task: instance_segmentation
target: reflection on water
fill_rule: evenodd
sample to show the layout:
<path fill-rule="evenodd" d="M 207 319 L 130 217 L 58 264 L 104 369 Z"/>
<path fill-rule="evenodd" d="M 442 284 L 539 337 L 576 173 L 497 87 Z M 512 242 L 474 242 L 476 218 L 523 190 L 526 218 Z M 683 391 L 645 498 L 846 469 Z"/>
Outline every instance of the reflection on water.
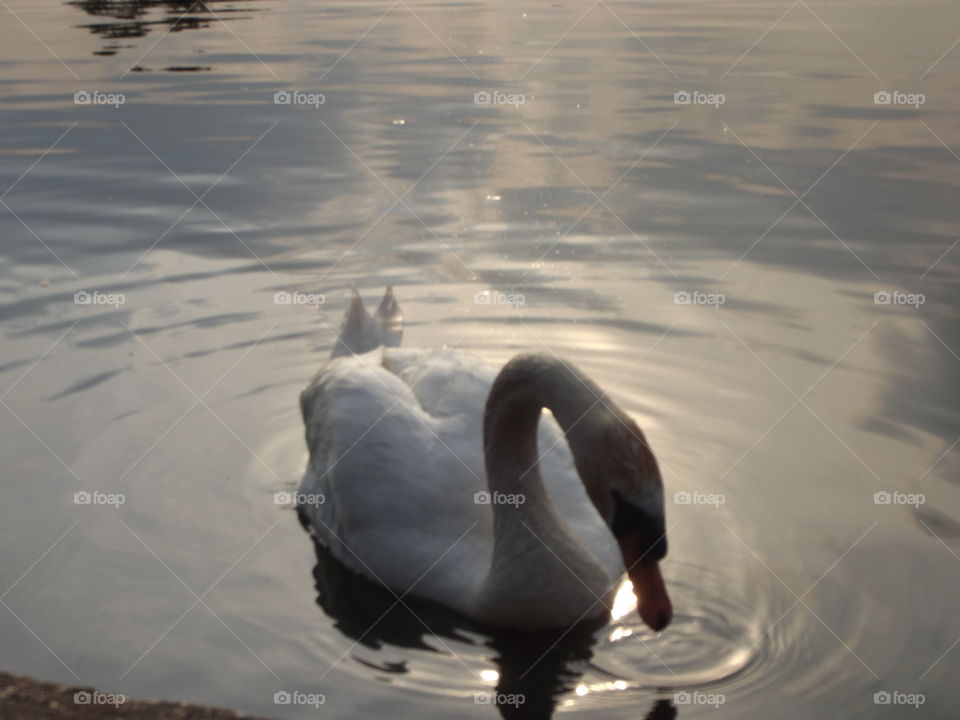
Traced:
<path fill-rule="evenodd" d="M 60 2 L 15 0 L 0 28 L 0 234 L 0 429 L 5 467 L 0 506 L 0 663 L 9 670 L 142 696 L 203 701 L 269 717 L 316 717 L 315 708 L 274 705 L 278 690 L 325 693 L 324 717 L 495 717 L 496 709 L 473 704 L 474 692 L 525 693 L 528 717 L 903 717 L 903 707 L 875 705 L 875 692 L 924 693 L 917 717 L 954 718 L 953 679 L 960 668 L 958 460 L 958 186 L 955 31 L 942 0 L 910 5 L 631 3 L 509 5 L 496 3 Z M 671 550 L 663 569 L 676 607 L 673 626 L 655 636 L 629 611 L 558 642 L 493 636 L 435 609 L 404 603 L 331 567 L 272 495 L 296 487 L 306 456 L 296 397 L 330 351 L 352 285 L 394 286 L 409 319 L 405 344 L 467 348 L 497 365 L 523 349 L 554 352 L 577 363 L 638 419 L 659 454 L 668 491 Z M 898 89 L 925 95 L 922 106 L 874 104 L 874 92 Z M 81 490 L 124 494 L 120 508 L 73 504 Z M 123 105 L 74 104 L 75 92 L 123 92 Z M 717 107 L 674 102 L 680 91 L 725 94 Z M 274 103 L 277 91 L 324 94 L 323 104 Z M 523 93 L 523 104 L 475 104 L 481 92 Z M 279 292 L 322 294 L 315 304 L 275 303 Z M 123 303 L 77 302 L 79 292 L 123 295 Z M 925 502 L 874 502 L 877 492 Z"/>
<path fill-rule="evenodd" d="M 491 699 L 504 718 L 519 717 L 548 718 L 552 716 L 557 697 L 573 688 L 581 674 L 575 667 L 590 660 L 593 634 L 588 626 L 569 632 L 491 636 L 465 619 L 443 608 L 412 597 L 400 597 L 342 567 L 319 543 L 316 547 L 318 561 L 314 573 L 321 607 L 333 618 L 338 629 L 364 647 L 380 650 L 386 644 L 402 648 L 413 648 L 443 654 L 445 663 L 462 665 L 463 672 L 453 686 L 441 679 L 431 690 L 442 697 L 460 691 L 460 702 L 467 697 Z M 363 659 L 358 651 L 353 657 L 359 662 L 381 672 L 406 675 L 412 671 L 407 666 L 416 660 L 380 664 Z M 461 648 L 465 643 L 473 651 L 468 654 Z M 488 659 L 482 656 L 489 652 L 494 654 Z M 391 682 L 403 684 L 396 676 Z"/>
<path fill-rule="evenodd" d="M 380 650 L 388 645 L 443 655 L 443 663 L 463 666 L 452 686 L 449 678 L 437 677 L 430 689 L 440 697 L 460 701 L 472 697 L 475 703 L 495 705 L 503 718 L 552 718 L 557 702 L 570 693 L 582 698 L 591 692 L 624 691 L 632 684 L 593 665 L 594 648 L 606 631 L 602 623 L 542 633 L 502 633 L 494 635 L 441 606 L 412 597 L 399 596 L 345 568 L 321 545 L 316 543 L 317 562 L 314 571 L 320 607 L 334 620 L 335 627 L 356 643 L 350 654 L 354 661 L 390 679 L 391 684 L 404 686 L 403 676 L 413 672 L 411 665 L 420 661 L 415 654 L 408 660 L 386 662 L 365 658 L 361 648 Z M 675 717 L 676 713 L 670 700 L 652 700 L 647 718 Z M 608 678 L 590 687 L 583 683 L 586 670 Z"/>
<path fill-rule="evenodd" d="M 121 42 L 133 38 L 142 38 L 154 31 L 175 33 L 191 29 L 208 29 L 212 25 L 223 21 L 236 19 L 237 14 L 247 17 L 258 9 L 251 8 L 237 8 L 232 0 L 217 0 L 176 2 L 159 0 L 70 0 L 67 4 L 98 18 L 98 22 L 79 25 L 105 40 L 99 50 L 94 51 L 93 55 L 112 56 L 124 49 L 137 48 L 136 44 Z M 182 66 L 166 68 L 167 70 L 182 71 L 188 69 Z M 143 71 L 142 66 L 134 68 Z M 197 67 L 192 69 L 211 69 Z"/>

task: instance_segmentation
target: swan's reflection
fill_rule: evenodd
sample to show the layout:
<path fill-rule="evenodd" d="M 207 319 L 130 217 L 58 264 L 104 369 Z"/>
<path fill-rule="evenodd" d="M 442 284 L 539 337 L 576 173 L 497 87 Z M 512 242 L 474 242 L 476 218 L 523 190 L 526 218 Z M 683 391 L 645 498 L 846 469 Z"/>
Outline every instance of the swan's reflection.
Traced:
<path fill-rule="evenodd" d="M 481 670 L 479 680 L 496 683 L 494 689 L 478 682 L 474 697 L 485 695 L 506 719 L 551 719 L 558 700 L 576 691 L 583 667 L 591 660 L 596 633 L 606 622 L 579 625 L 571 630 L 532 633 L 502 632 L 491 635 L 491 631 L 442 606 L 416 598 L 404 597 L 402 603 L 386 588 L 343 567 L 322 544 L 315 543 L 317 562 L 314 573 L 319 605 L 332 618 L 337 629 L 360 645 L 377 650 L 385 645 L 438 652 L 425 641 L 430 637 L 475 644 L 475 636 L 482 635 L 493 654 L 491 658 L 497 669 Z M 648 711 L 647 720 L 664 720 L 677 717 L 677 710 L 669 700 L 657 700 Z M 354 657 L 359 662 L 382 673 L 407 673 L 406 662 L 377 664 Z M 523 698 L 522 702 L 510 703 L 511 698 Z"/>

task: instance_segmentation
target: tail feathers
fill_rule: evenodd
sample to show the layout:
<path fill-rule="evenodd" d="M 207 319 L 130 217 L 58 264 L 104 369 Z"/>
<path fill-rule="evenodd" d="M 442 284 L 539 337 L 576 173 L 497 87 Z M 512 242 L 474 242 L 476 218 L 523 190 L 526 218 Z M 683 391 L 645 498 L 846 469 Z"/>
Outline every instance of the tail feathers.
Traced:
<path fill-rule="evenodd" d="M 336 344 L 330 357 L 337 357 L 368 352 L 379 346 L 379 334 L 375 326 L 373 319 L 367 310 L 361 297 L 356 287 L 354 287 L 351 302 L 344 316 Z"/>
<path fill-rule="evenodd" d="M 332 358 L 369 352 L 381 346 L 395 347 L 400 345 L 403 332 L 403 317 L 393 292 L 392 287 L 388 287 L 385 295 L 374 316 L 370 315 L 356 287 L 354 285 L 351 303 L 344 316 L 339 335 L 331 356 Z"/>
<path fill-rule="evenodd" d="M 401 344 L 403 333 L 403 316 L 394 294 L 392 286 L 388 286 L 384 296 L 374 316 L 374 321 L 380 332 L 380 341 L 386 347 L 397 347 Z"/>

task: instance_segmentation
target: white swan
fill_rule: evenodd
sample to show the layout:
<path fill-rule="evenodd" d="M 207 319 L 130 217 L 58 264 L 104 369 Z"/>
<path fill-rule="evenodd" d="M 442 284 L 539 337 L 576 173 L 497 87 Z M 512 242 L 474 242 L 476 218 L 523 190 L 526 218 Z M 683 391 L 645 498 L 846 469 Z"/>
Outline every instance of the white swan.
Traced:
<path fill-rule="evenodd" d="M 300 397 L 310 459 L 298 493 L 298 509 L 315 534 L 341 563 L 395 591 L 436 601 L 490 626 L 529 629 L 567 626 L 607 614 L 625 566 L 638 596 L 640 616 L 656 631 L 669 624 L 673 612 L 657 565 L 666 553 L 662 482 L 657 463 L 638 426 L 589 379 L 565 362 L 540 354 L 518 355 L 497 372 L 465 352 L 399 349 L 403 320 L 390 287 L 374 317 L 369 316 L 356 289 L 332 357 Z"/>

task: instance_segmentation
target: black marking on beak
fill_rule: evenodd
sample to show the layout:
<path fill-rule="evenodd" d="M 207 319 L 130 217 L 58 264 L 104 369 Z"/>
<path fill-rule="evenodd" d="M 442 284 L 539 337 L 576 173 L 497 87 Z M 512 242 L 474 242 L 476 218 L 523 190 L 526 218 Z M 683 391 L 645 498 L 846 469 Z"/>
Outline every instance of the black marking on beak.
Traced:
<path fill-rule="evenodd" d="M 637 507 L 623 498 L 617 490 L 611 490 L 614 503 L 614 510 L 610 528 L 615 538 L 619 539 L 628 535 L 638 536 L 639 543 L 642 548 L 643 560 L 657 561 L 663 559 L 667 553 L 667 543 L 664 519 L 662 515 L 656 515 Z"/>

